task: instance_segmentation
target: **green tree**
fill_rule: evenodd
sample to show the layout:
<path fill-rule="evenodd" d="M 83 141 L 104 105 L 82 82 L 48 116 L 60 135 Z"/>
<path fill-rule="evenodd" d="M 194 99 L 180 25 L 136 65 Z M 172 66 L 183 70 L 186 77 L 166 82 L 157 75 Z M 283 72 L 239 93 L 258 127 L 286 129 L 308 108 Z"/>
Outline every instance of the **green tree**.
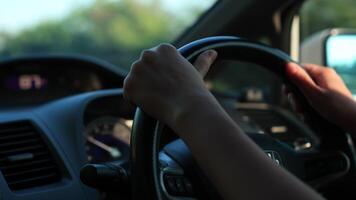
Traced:
<path fill-rule="evenodd" d="M 301 21 L 302 39 L 306 38 L 312 34 L 318 32 L 322 30 L 333 28 L 356 28 L 356 0 L 310 0 L 306 2 L 301 11 Z M 356 81 L 355 77 L 356 71 L 356 62 L 354 67 L 345 66 L 341 65 L 337 66 L 333 66 L 343 79 L 347 85 L 351 90 L 353 94 L 356 94 Z"/>
<path fill-rule="evenodd" d="M 338 27 L 345 28 L 356 28 L 356 0 L 308 0 L 302 8 L 300 13 L 301 19 L 302 38 L 305 38 L 313 33 L 320 31 L 325 29 Z"/>
<path fill-rule="evenodd" d="M 63 19 L 46 21 L 40 23 L 35 26 L 23 30 L 17 34 L 0 33 L 0 57 L 32 53 L 77 53 L 91 55 L 104 59 L 127 69 L 133 60 L 137 57 L 142 49 L 147 48 L 161 42 L 170 42 L 173 36 L 177 35 L 185 26 L 179 26 L 185 23 L 163 9 L 159 0 L 154 0 L 147 2 L 136 0 L 123 0 L 119 1 L 107 0 L 96 0 L 92 5 L 79 8 L 75 10 Z"/>

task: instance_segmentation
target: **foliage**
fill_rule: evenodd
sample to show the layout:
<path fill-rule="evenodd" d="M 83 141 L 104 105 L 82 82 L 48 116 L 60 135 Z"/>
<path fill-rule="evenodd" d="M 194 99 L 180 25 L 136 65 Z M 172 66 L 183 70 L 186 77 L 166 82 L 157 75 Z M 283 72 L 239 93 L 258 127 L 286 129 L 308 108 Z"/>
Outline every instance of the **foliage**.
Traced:
<path fill-rule="evenodd" d="M 169 41 L 181 30 L 175 26 L 183 23 L 166 11 L 160 7 L 160 0 L 153 0 L 148 3 L 144 3 L 138 0 L 122 0 L 118 1 L 108 0 L 97 0 L 91 5 L 86 7 L 82 7 L 75 10 L 67 16 L 58 20 L 48 20 L 14 34 L 10 34 L 5 32 L 0 32 L 0 57 L 29 53 L 77 53 L 91 55 L 110 61 L 122 67 L 128 68 L 133 60 L 137 57 L 142 49 L 152 46 L 160 42 Z"/>
<path fill-rule="evenodd" d="M 320 31 L 325 29 L 338 27 L 341 28 L 356 28 L 356 11 L 355 13 L 356 5 L 356 0 L 307 0 L 305 4 L 302 8 L 300 15 L 301 15 L 301 20 L 302 38 L 305 38 L 313 33 Z"/>
<path fill-rule="evenodd" d="M 300 13 L 301 17 L 301 29 L 302 33 L 301 36 L 302 40 L 306 38 L 312 34 L 322 30 L 333 28 L 356 28 L 356 0 L 307 0 Z M 356 61 L 353 67 L 337 66 L 333 66 L 336 70 L 341 76 L 351 90 L 353 94 L 356 94 Z"/>

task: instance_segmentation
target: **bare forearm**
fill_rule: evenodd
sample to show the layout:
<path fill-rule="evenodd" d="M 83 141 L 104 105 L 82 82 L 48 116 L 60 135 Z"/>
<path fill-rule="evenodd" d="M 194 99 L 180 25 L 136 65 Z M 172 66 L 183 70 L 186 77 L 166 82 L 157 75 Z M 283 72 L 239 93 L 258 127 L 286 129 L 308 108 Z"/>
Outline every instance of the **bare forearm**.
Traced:
<path fill-rule="evenodd" d="M 322 199 L 319 195 L 303 183 L 268 159 L 261 149 L 251 141 L 218 104 L 215 100 L 211 100 L 202 102 L 181 119 L 175 128 L 174 128 L 187 143 L 196 159 L 205 172 L 211 179 L 224 198 L 229 200 L 238 199 L 287 199 L 291 200 L 296 199 Z"/>

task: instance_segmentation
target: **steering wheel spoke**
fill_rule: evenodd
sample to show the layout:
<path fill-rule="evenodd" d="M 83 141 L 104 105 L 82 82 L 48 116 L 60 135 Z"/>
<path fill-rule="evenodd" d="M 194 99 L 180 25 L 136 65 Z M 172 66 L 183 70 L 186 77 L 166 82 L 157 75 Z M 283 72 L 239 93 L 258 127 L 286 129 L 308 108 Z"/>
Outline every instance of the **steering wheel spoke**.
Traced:
<path fill-rule="evenodd" d="M 186 175 L 183 168 L 174 160 L 170 156 L 164 152 L 160 152 L 159 156 L 160 170 L 160 185 L 163 192 L 166 198 L 172 200 L 191 200 L 195 199 L 194 189 L 193 185 L 190 180 Z"/>
<path fill-rule="evenodd" d="M 350 160 L 348 156 L 344 153 L 340 151 L 333 152 L 303 153 L 299 154 L 300 157 L 304 164 L 305 174 L 305 179 L 309 184 L 315 188 L 321 187 L 342 177 L 348 173 L 350 169 Z"/>
<path fill-rule="evenodd" d="M 276 162 L 280 166 L 285 168 L 296 176 L 305 181 L 315 188 L 318 188 L 323 186 L 342 177 L 350 171 L 350 158 L 343 151 L 337 151 L 317 149 L 312 149 L 302 152 L 298 152 L 290 148 L 289 146 L 282 143 L 267 135 L 253 134 L 249 135 L 252 140 L 263 149 L 267 156 Z"/>

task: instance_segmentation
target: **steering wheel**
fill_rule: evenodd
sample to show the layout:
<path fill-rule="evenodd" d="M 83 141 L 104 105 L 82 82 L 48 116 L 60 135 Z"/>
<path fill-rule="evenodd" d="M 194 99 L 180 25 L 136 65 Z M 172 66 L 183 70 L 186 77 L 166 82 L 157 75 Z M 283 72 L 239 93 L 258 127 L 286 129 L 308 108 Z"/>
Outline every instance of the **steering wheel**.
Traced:
<path fill-rule="evenodd" d="M 347 133 L 327 121 L 317 114 L 296 86 L 288 80 L 285 74 L 285 67 L 287 62 L 292 62 L 291 58 L 286 54 L 276 49 L 235 37 L 219 36 L 200 39 L 182 47 L 178 50 L 186 59 L 193 63 L 199 54 L 209 49 L 215 49 L 218 53 L 219 59 L 244 61 L 257 64 L 276 74 L 293 92 L 303 108 L 306 118 L 306 122 L 310 128 L 310 135 L 316 136 L 316 141 L 311 150 L 303 152 L 297 152 L 266 134 L 253 134 L 249 135 L 252 140 L 263 149 L 268 156 L 280 165 L 305 182 L 316 188 L 352 172 L 355 165 L 354 150 Z M 219 195 L 194 160 L 188 148 L 180 138 L 168 144 L 161 150 L 161 135 L 167 132 L 169 128 L 155 119 L 153 119 L 138 108 L 135 115 L 131 138 L 131 178 L 133 199 L 173 199 L 222 199 Z"/>

